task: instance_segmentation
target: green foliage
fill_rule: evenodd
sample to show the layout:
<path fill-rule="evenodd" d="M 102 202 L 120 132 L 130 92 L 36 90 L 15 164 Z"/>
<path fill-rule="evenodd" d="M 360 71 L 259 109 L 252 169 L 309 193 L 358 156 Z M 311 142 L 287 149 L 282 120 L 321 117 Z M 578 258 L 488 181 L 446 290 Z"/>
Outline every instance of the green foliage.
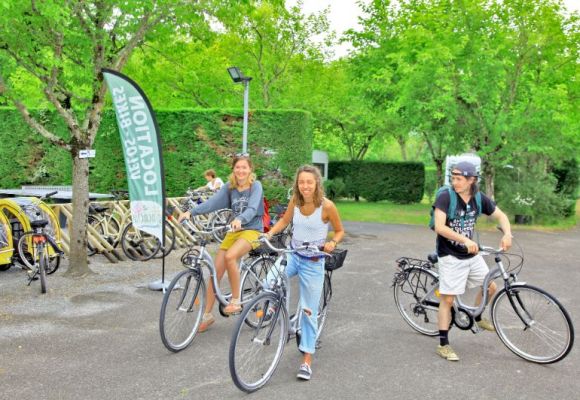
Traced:
<path fill-rule="evenodd" d="M 180 196 L 190 187 L 197 187 L 206 183 L 202 173 L 212 167 L 225 182 L 231 171 L 231 157 L 241 149 L 243 112 L 237 110 L 163 110 L 156 113 L 162 137 L 167 196 Z M 267 197 L 285 199 L 287 185 L 297 167 L 311 161 L 312 147 L 310 114 L 300 111 L 272 111 L 254 111 L 249 121 L 248 134 L 249 148 L 257 175 L 264 176 L 275 170 L 280 177 L 270 186 L 264 184 Z M 0 144 L 0 157 L 4 160 L 14 160 L 0 165 L 0 187 L 18 187 L 22 184 L 33 182 L 39 171 L 49 174 L 37 183 L 52 184 L 71 184 L 71 159 L 66 151 L 52 146 L 32 133 L 15 109 L 0 108 L 0 132 L 11 132 Z M 95 142 L 96 158 L 90 160 L 90 190 L 98 192 L 107 192 L 112 188 L 127 188 L 124 162 L 117 124 L 113 110 L 104 111 L 102 122 Z M 66 128 L 54 114 L 41 113 L 47 124 L 58 134 L 66 135 Z"/>
<path fill-rule="evenodd" d="M 564 211 L 564 216 L 569 217 L 575 215 L 576 203 L 578 196 L 578 187 L 580 183 L 580 167 L 576 159 L 572 158 L 564 161 L 560 167 L 554 170 L 554 174 L 557 180 L 556 192 L 562 196 L 565 200 Z"/>
<path fill-rule="evenodd" d="M 334 200 L 345 195 L 346 189 L 346 185 L 344 181 L 341 177 L 337 177 L 334 179 L 329 179 L 324 182 L 325 194 L 330 200 Z"/>
<path fill-rule="evenodd" d="M 387 200 L 397 203 L 411 203 L 420 202 L 423 196 L 425 178 L 424 167 L 423 163 L 409 162 L 392 162 L 338 161 L 329 163 L 329 179 L 342 178 L 346 184 L 345 192 L 356 199 L 362 197 L 372 202 Z"/>
<path fill-rule="evenodd" d="M 425 167 L 425 194 L 431 204 L 435 199 L 435 194 L 438 187 L 437 182 L 437 172 L 435 168 L 431 167 Z"/>
<path fill-rule="evenodd" d="M 497 202 L 501 209 L 512 215 L 529 215 L 533 217 L 535 222 L 549 222 L 563 217 L 567 203 L 563 196 L 556 192 L 557 178 L 552 174 L 547 172 L 545 164 L 534 159 L 527 159 L 528 163 L 512 170 L 503 170 L 498 176 L 496 181 L 497 191 Z"/>

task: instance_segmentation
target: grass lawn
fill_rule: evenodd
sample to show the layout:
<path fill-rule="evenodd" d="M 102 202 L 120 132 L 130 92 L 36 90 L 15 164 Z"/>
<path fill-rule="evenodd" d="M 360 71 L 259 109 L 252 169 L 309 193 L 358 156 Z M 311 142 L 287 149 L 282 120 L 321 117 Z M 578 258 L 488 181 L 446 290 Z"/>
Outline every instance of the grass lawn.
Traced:
<path fill-rule="evenodd" d="M 390 224 L 399 224 L 422 225 L 427 227 L 429 222 L 429 214 L 431 206 L 429 202 L 425 200 L 417 204 L 408 204 L 404 205 L 387 202 L 382 202 L 372 203 L 364 201 L 356 202 L 352 200 L 341 200 L 336 202 L 338 208 L 342 219 L 346 221 L 371 222 Z M 513 230 L 532 230 L 553 231 L 570 229 L 576 226 L 577 221 L 580 220 L 580 200 L 578 200 L 576 210 L 576 217 L 564 219 L 543 225 L 517 225 L 513 224 L 513 217 L 511 218 Z M 489 230 L 495 229 L 497 223 L 484 216 L 479 218 L 477 225 L 478 229 Z"/>

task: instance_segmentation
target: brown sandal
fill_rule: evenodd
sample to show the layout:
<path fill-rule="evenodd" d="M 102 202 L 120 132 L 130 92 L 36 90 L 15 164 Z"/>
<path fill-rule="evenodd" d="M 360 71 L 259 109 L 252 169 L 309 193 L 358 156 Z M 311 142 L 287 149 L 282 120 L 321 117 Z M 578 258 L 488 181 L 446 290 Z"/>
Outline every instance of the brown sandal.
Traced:
<path fill-rule="evenodd" d="M 202 333 L 208 330 L 210 327 L 215 321 L 214 317 L 210 313 L 210 316 L 206 318 L 205 319 L 205 315 L 202 319 L 202 321 L 198 329 L 198 333 Z"/>
<path fill-rule="evenodd" d="M 229 315 L 233 315 L 241 313 L 242 309 L 242 307 L 240 303 L 234 302 L 230 302 L 223 310 L 224 314 Z"/>

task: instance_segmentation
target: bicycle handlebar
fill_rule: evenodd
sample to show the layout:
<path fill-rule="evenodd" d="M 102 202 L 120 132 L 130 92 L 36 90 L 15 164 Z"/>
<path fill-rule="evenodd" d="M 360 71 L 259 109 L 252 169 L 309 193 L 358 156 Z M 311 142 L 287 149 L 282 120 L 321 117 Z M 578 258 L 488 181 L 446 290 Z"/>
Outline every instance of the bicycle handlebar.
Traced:
<path fill-rule="evenodd" d="M 294 253 L 298 251 L 304 250 L 308 250 L 313 251 L 316 253 L 313 257 L 319 256 L 330 257 L 331 254 L 320 250 L 318 247 L 307 242 L 304 242 L 302 246 L 295 248 L 288 249 L 286 248 L 277 248 L 273 246 L 266 236 L 263 235 L 258 238 L 258 241 L 262 243 L 267 245 L 270 249 L 278 253 Z"/>

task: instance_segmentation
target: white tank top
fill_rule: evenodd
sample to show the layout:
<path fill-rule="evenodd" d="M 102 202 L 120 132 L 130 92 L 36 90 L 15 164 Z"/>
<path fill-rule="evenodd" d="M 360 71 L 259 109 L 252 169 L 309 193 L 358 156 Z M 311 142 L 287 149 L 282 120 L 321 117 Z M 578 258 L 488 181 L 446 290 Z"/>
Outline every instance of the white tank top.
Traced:
<path fill-rule="evenodd" d="M 325 223 L 322 219 L 322 204 L 311 215 L 307 216 L 302 214 L 299 207 L 295 206 L 294 209 L 293 219 L 292 248 L 301 247 L 305 241 L 312 245 L 319 247 L 323 246 L 326 240 L 328 232 L 328 223 Z M 311 256 L 308 251 L 299 251 L 298 253 L 304 256 Z"/>

